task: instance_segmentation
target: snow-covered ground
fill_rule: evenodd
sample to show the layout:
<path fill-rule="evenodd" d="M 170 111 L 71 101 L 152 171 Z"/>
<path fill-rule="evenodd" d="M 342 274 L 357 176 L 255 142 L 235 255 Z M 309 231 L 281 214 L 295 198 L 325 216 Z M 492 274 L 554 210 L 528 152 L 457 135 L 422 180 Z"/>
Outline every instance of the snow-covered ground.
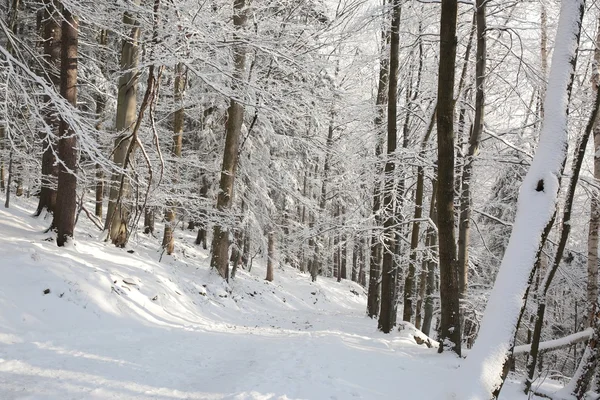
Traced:
<path fill-rule="evenodd" d="M 450 399 L 460 360 L 449 354 L 438 355 L 435 349 L 416 344 L 412 331 L 408 329 L 388 335 L 376 331 L 376 322 L 365 316 L 366 294 L 361 287 L 351 282 L 321 278 L 313 284 L 308 276 L 291 269 L 276 268 L 274 283 L 264 281 L 265 270 L 262 261 L 255 262 L 251 272 L 241 271 L 228 287 L 208 266 L 207 253 L 194 246 L 192 233 L 177 230 L 177 257 L 161 256 L 159 240 L 141 235 L 133 239 L 129 249 L 118 249 L 100 239 L 100 232 L 81 214 L 75 244 L 59 250 L 51 233 L 43 233 L 50 221 L 31 217 L 35 203 L 18 198 L 9 209 L 0 208 L 0 399 L 339 399 Z M 503 400 L 525 400 L 516 383 L 509 383 L 503 391 Z"/>

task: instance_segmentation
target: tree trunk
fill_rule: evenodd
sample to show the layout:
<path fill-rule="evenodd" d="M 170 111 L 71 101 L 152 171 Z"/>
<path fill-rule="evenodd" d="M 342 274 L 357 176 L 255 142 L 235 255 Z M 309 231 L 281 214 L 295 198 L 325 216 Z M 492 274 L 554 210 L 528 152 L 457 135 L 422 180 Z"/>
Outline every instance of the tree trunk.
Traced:
<path fill-rule="evenodd" d="M 387 150 L 387 159 L 385 165 L 383 204 L 383 211 L 386 215 L 384 223 L 384 249 L 381 279 L 381 308 L 378 323 L 378 329 L 385 333 L 389 333 L 392 330 L 395 318 L 391 313 L 395 310 L 394 303 L 394 295 L 396 283 L 394 271 L 394 265 L 395 233 L 393 228 L 396 222 L 394 211 L 394 179 L 395 163 L 394 159 L 397 142 L 397 114 L 399 59 L 399 32 L 401 13 L 400 0 L 393 0 L 392 22 L 390 40 L 390 55 L 388 97 Z"/>
<path fill-rule="evenodd" d="M 420 219 L 422 218 L 422 214 L 424 187 L 425 169 L 423 165 L 417 166 L 417 180 L 415 194 L 415 201 L 414 220 L 412 225 L 409 261 L 409 270 L 405 279 L 403 320 L 410 323 L 412 316 L 412 303 L 414 295 L 415 276 L 417 257 L 417 249 L 419 242 Z M 420 329 L 422 313 L 421 312 L 422 302 L 425 292 L 427 276 L 426 269 L 422 268 L 419 284 L 416 308 L 415 326 Z M 419 157 L 421 159 L 425 159 L 426 155 L 426 147 L 432 132 L 435 120 L 437 105 L 436 105 L 429 124 L 424 138 L 422 142 Z"/>
<path fill-rule="evenodd" d="M 476 4 L 476 24 L 477 38 L 476 61 L 476 82 L 475 116 L 469 139 L 469 147 L 463 162 L 463 169 L 461 177 L 461 191 L 459 225 L 458 250 L 459 294 L 461 299 L 465 301 L 468 284 L 469 238 L 470 232 L 471 206 L 471 183 L 474 159 L 478 151 L 480 139 L 482 134 L 484 122 L 485 91 L 486 57 L 486 1 L 478 0 Z"/>
<path fill-rule="evenodd" d="M 175 104 L 177 102 L 180 106 L 174 114 L 173 121 L 173 154 L 176 158 L 180 158 L 182 153 L 182 144 L 184 121 L 185 111 L 182 104 L 183 93 L 185 89 L 186 81 L 186 72 L 183 63 L 177 63 L 175 70 L 174 97 Z M 172 206 L 168 206 L 165 212 L 165 224 L 162 245 L 168 255 L 172 254 L 174 250 L 174 238 L 173 233 L 176 220 L 176 209 Z M 175 182 L 179 181 L 178 170 L 175 178 Z"/>
<path fill-rule="evenodd" d="M 347 279 L 347 245 L 346 241 L 347 237 L 345 236 L 341 236 L 341 247 L 340 274 L 340 278 L 343 279 Z"/>
<path fill-rule="evenodd" d="M 469 398 L 490 399 L 502 382 L 502 371 L 510 350 L 513 346 L 515 328 L 523 303 L 523 296 L 527 289 L 544 233 L 554 216 L 559 190 L 559 179 L 563 172 L 568 142 L 567 128 L 569 95 L 572 86 L 584 4 L 583 0 L 562 1 L 547 93 L 545 99 L 545 111 L 538 149 L 520 190 L 516 216 L 510 240 L 484 314 L 477 340 L 462 368 L 465 385 L 464 392 L 457 395 L 457 398 Z"/>
<path fill-rule="evenodd" d="M 96 176 L 95 195 L 95 214 L 101 221 L 103 216 L 104 181 L 104 172 L 102 168 L 99 164 L 96 164 L 96 171 L 95 178 Z M 103 116 L 106 106 L 106 96 L 103 94 L 97 94 L 96 99 L 96 118 L 97 116 L 96 130 L 99 131 L 102 129 L 102 122 Z M 100 33 L 99 44 L 104 47 L 107 45 L 108 40 L 107 36 L 108 34 L 107 30 L 102 30 Z M 102 66 L 100 70 L 103 70 Z"/>
<path fill-rule="evenodd" d="M 544 284 L 539 299 L 536 323 L 531 344 L 530 361 L 528 368 L 528 378 L 526 382 L 526 394 L 529 390 L 534 376 L 542 330 L 547 298 L 547 294 L 554 276 L 559 267 L 570 232 L 571 226 L 571 213 L 580 171 L 584 158 L 588 140 L 593 130 L 600 105 L 600 91 L 596 91 L 596 97 L 593 109 L 584 133 L 580 139 L 576 148 L 573 160 L 572 172 L 564 205 L 560 236 L 557 248 L 553 262 L 544 279 Z M 576 55 L 573 59 L 573 65 L 576 61 Z"/>
<path fill-rule="evenodd" d="M 381 209 L 381 177 L 383 170 L 381 162 L 381 156 L 383 149 L 381 128 L 384 122 L 386 104 L 388 97 L 389 69 L 389 58 L 387 54 L 387 48 L 390 42 L 390 31 L 386 29 L 381 33 L 382 41 L 382 46 L 380 58 L 380 65 L 378 86 L 376 102 L 377 112 L 374 123 L 377 134 L 375 151 L 376 167 L 373 190 L 373 205 L 372 214 L 374 218 L 375 229 L 371 238 L 370 248 L 369 271 L 369 279 L 367 309 L 367 313 L 370 318 L 378 317 L 380 305 L 380 283 L 383 248 L 379 233 L 382 222 Z"/>
<path fill-rule="evenodd" d="M 461 334 L 459 314 L 459 300 L 456 251 L 454 225 L 454 77 L 457 41 L 456 37 L 457 5 L 457 0 L 442 0 L 442 5 L 440 31 L 440 59 L 439 64 L 438 87 L 437 131 L 438 141 L 438 179 L 437 202 L 437 220 L 439 235 L 440 293 L 441 305 L 440 328 L 440 340 L 442 344 L 439 348 L 439 353 L 448 348 L 460 356 L 461 352 Z"/>
<path fill-rule="evenodd" d="M 434 249 L 437 244 L 437 239 L 436 230 L 433 226 L 429 226 L 426 235 L 426 247 L 431 254 L 431 255 L 423 260 L 422 266 L 423 270 L 426 270 L 426 280 L 424 302 L 424 309 L 423 324 L 421 329 L 426 335 L 430 335 L 431 323 L 433 316 L 436 287 L 435 282 L 435 270 L 436 264 L 434 260 Z M 436 202 L 437 194 L 437 181 L 435 178 L 432 183 L 432 190 L 429 215 L 430 220 L 437 224 Z M 434 176 L 436 175 L 436 171 L 434 171 Z"/>
<path fill-rule="evenodd" d="M 244 106 L 235 99 L 231 98 L 226 125 L 226 135 L 217 206 L 217 210 L 222 213 L 227 211 L 232 207 L 234 182 L 238 161 L 238 154 L 242 124 L 243 124 Z M 218 223 L 214 228 L 212 246 L 211 267 L 216 268 L 221 277 L 228 281 L 229 277 L 228 253 L 229 249 L 229 231 L 227 227 Z M 234 65 L 233 86 L 234 91 L 242 91 L 242 82 L 245 78 L 246 48 L 241 44 L 235 44 L 233 50 Z M 234 10 L 233 23 L 236 30 L 243 29 L 246 24 L 247 17 L 246 10 L 246 0 L 234 0 Z"/>
<path fill-rule="evenodd" d="M 155 218 L 155 212 L 154 207 L 150 206 L 146 206 L 144 210 L 144 233 L 147 234 L 152 234 L 152 236 L 154 232 Z"/>
<path fill-rule="evenodd" d="M 52 225 L 57 228 L 57 246 L 64 246 L 68 239 L 73 237 L 77 199 L 76 195 L 78 159 L 77 150 L 77 136 L 65 120 L 61 119 L 58 144 L 58 155 L 61 161 L 58 177 L 57 202 L 61 206 L 55 211 Z M 78 21 L 67 8 L 63 8 L 61 55 L 60 93 L 72 106 L 76 108 L 77 95 Z"/>
<path fill-rule="evenodd" d="M 60 3 L 55 0 L 44 0 L 42 35 L 46 76 L 49 78 L 49 84 L 55 87 L 59 87 L 60 83 L 61 46 Z M 56 144 L 49 132 L 41 132 L 43 151 L 42 159 L 41 184 L 38 207 L 34 215 L 38 216 L 45 210 L 52 213 L 56 210 L 56 187 L 58 175 L 58 165 L 55 158 L 54 152 Z M 44 114 L 45 124 L 54 134 L 58 134 L 60 127 L 60 119 L 50 101 L 49 96 L 45 95 L 44 100 L 46 107 Z"/>
<path fill-rule="evenodd" d="M 268 252 L 267 267 L 266 280 L 272 283 L 273 279 L 273 275 L 275 260 L 275 243 L 274 232 L 268 232 Z"/>
<path fill-rule="evenodd" d="M 598 285 L 598 252 L 600 221 L 600 194 L 598 190 L 591 187 L 592 192 L 590 216 L 588 235 L 588 246 L 586 302 L 587 308 L 585 317 L 587 326 L 592 326 L 597 311 L 599 290 Z M 600 123 L 595 123 L 593 134 L 594 146 L 594 167 L 593 171 L 596 182 L 600 182 Z M 600 18 L 599 20 L 595 51 L 594 55 L 595 67 L 592 78 L 593 80 L 593 88 L 597 93 L 600 89 L 600 58 Z"/>
<path fill-rule="evenodd" d="M 138 61 L 138 43 L 140 31 L 136 18 L 130 13 L 126 12 L 123 17 L 123 23 L 131 28 L 129 35 L 123 39 L 120 65 L 122 73 L 119 82 L 117 104 L 116 129 L 119 135 L 115 141 L 115 147 L 113 160 L 117 167 L 126 170 L 128 166 L 126 162 L 131 145 L 133 128 L 136 121 L 138 73 L 137 69 Z M 131 189 L 131 184 L 127 175 L 122 172 L 114 172 L 111 181 L 105 229 L 109 231 L 109 239 L 118 247 L 125 247 L 128 237 L 128 224 L 131 210 L 131 206 L 127 202 Z M 134 4 L 139 5 L 139 0 L 134 0 Z"/>

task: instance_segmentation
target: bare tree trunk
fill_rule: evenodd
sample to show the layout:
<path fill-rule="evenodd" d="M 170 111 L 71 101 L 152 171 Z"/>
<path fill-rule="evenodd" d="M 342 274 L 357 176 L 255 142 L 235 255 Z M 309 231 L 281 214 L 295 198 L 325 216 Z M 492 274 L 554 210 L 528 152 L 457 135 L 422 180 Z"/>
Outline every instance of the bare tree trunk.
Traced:
<path fill-rule="evenodd" d="M 195 244 L 198 245 L 202 244 L 203 249 L 206 250 L 207 248 L 207 227 L 206 218 L 204 218 L 204 221 L 200 222 L 200 224 Z M 207 198 L 207 194 L 209 189 L 209 182 L 206 176 L 204 174 L 201 179 L 202 179 L 202 185 L 200 191 L 200 195 L 203 199 Z M 202 217 L 206 217 L 206 211 L 200 213 Z"/>
<path fill-rule="evenodd" d="M 228 114 L 226 126 L 226 135 L 217 206 L 218 211 L 222 213 L 232 208 L 234 182 L 238 161 L 238 153 L 244 113 L 244 106 L 235 99 L 231 99 Z M 213 233 L 211 267 L 216 268 L 221 277 L 228 281 L 229 277 L 228 253 L 229 249 L 229 231 L 227 227 L 216 223 Z M 233 90 L 242 91 L 242 82 L 245 78 L 246 50 L 242 44 L 235 44 L 233 50 L 234 65 L 233 82 Z M 243 29 L 247 20 L 246 0 L 233 0 L 234 11 L 233 22 L 235 30 Z"/>
<path fill-rule="evenodd" d="M 138 43 L 140 31 L 136 18 L 130 13 L 126 12 L 123 17 L 123 25 L 131 27 L 129 35 L 123 39 L 120 65 L 122 73 L 119 82 L 117 104 L 116 129 L 119 135 L 115 141 L 114 163 L 123 170 L 127 169 L 126 161 L 131 147 L 133 128 L 136 121 L 138 73 L 137 69 L 138 61 Z M 131 208 L 126 202 L 131 190 L 131 184 L 127 175 L 122 172 L 117 172 L 112 174 L 105 227 L 113 244 L 119 247 L 124 247 L 128 237 L 128 225 Z M 139 5 L 139 0 L 134 0 L 134 4 Z"/>
<path fill-rule="evenodd" d="M 433 316 L 436 287 L 435 282 L 435 270 L 436 264 L 433 257 L 434 249 L 437 244 L 437 239 L 436 230 L 433 226 L 429 226 L 427 230 L 426 239 L 426 247 L 431 254 L 422 262 L 422 268 L 427 271 L 426 276 L 426 280 L 424 302 L 424 312 L 422 330 L 426 335 L 430 335 L 431 325 Z M 432 183 L 432 190 L 429 215 L 430 220 L 437 224 L 436 202 L 437 194 L 437 181 L 435 178 Z M 436 171 L 434 171 L 434 176 L 436 175 Z"/>
<path fill-rule="evenodd" d="M 77 149 L 77 135 L 63 118 L 60 124 L 58 147 L 58 155 L 61 161 L 58 177 L 57 202 L 61 206 L 55 211 L 52 225 L 57 228 L 57 246 L 64 246 L 68 239 L 73 237 L 77 199 L 76 193 L 78 160 Z M 60 93 L 72 106 L 76 108 L 77 96 L 77 83 L 78 33 L 79 29 L 77 20 L 65 6 L 63 10 L 61 59 Z"/>
<path fill-rule="evenodd" d="M 442 6 L 440 32 L 440 56 L 438 82 L 438 105 L 437 116 L 438 162 L 437 219 L 439 236 L 440 294 L 441 304 L 440 345 L 439 352 L 448 349 L 459 355 L 461 354 L 461 334 L 459 314 L 459 300 L 456 251 L 454 225 L 454 83 L 454 77 L 457 41 L 456 43 L 457 0 L 442 0 Z"/>
<path fill-rule="evenodd" d="M 413 289 L 415 276 L 417 257 L 417 250 L 419 242 L 420 219 L 422 218 L 424 187 L 425 169 L 423 165 L 417 166 L 417 179 L 415 195 L 415 201 L 414 220 L 412 225 L 410 255 L 409 256 L 409 273 L 407 274 L 404 292 L 404 303 L 403 320 L 410 322 L 412 315 L 412 307 Z M 426 287 L 427 275 L 426 268 L 422 268 L 420 278 L 416 306 L 415 326 L 420 329 L 421 323 L 421 309 Z M 433 113 L 426 133 L 421 145 L 420 158 L 425 160 L 426 147 L 432 132 L 435 121 L 437 105 Z M 426 237 L 429 238 L 429 228 Z"/>
<path fill-rule="evenodd" d="M 586 300 L 587 308 L 585 317 L 587 326 L 592 326 L 598 307 L 598 297 L 599 293 L 598 282 L 598 252 L 600 221 L 600 192 L 596 189 L 592 188 L 592 192 L 590 216 L 588 235 L 588 252 L 587 269 L 588 273 L 587 280 Z M 596 182 L 600 182 L 600 124 L 596 123 L 593 133 L 594 147 L 594 177 Z M 598 31 L 594 56 L 595 68 L 593 75 L 593 88 L 597 93 L 600 89 L 600 71 L 597 69 L 600 68 L 600 18 L 598 24 Z"/>
<path fill-rule="evenodd" d="M 380 129 L 383 125 L 385 117 L 385 109 L 388 98 L 389 70 L 389 58 L 387 55 L 387 48 L 390 42 L 390 30 L 384 29 L 381 34 L 382 42 L 379 76 L 376 104 L 377 112 L 374 123 L 377 133 L 375 153 L 376 161 L 376 169 L 374 178 L 373 195 L 373 206 L 372 213 L 374 220 L 375 229 L 371 238 L 370 249 L 368 298 L 367 303 L 367 315 L 371 318 L 378 316 L 380 305 L 380 281 L 383 250 L 381 239 L 378 237 L 381 224 L 382 224 L 381 207 L 381 177 L 383 170 L 381 162 L 381 155 L 383 151 L 383 147 Z M 386 0 L 383 1 L 385 6 Z"/>
<path fill-rule="evenodd" d="M 144 210 L 144 233 L 147 234 L 152 234 L 152 236 L 154 232 L 155 218 L 155 211 L 154 207 L 150 206 L 146 206 Z"/>
<path fill-rule="evenodd" d="M 475 117 L 469 140 L 468 152 L 464 159 L 463 171 L 461 177 L 461 190 L 458 247 L 459 291 L 460 298 L 464 301 L 467 293 L 468 281 L 469 242 L 471 211 L 471 183 L 474 159 L 478 151 L 480 139 L 482 134 L 484 121 L 485 91 L 486 57 L 486 4 L 484 0 L 478 0 L 476 4 L 477 49 L 476 54 L 476 84 Z"/>
<path fill-rule="evenodd" d="M 58 87 L 60 83 L 61 45 L 60 3 L 55 0 L 45 0 L 44 2 L 42 34 L 46 75 L 49 79 L 49 84 Z M 45 210 L 52 213 L 56 210 L 56 187 L 58 175 L 58 165 L 55 158 L 56 143 L 47 132 L 41 132 L 43 151 L 42 159 L 41 184 L 38 207 L 34 215 L 38 216 Z M 49 96 L 45 95 L 44 100 L 46 107 L 44 114 L 45 123 L 54 133 L 58 134 L 61 122 L 54 108 L 50 103 Z"/>
<path fill-rule="evenodd" d="M 183 63 L 178 63 L 175 69 L 174 100 L 181 107 L 174 113 L 173 122 L 173 154 L 176 158 L 180 158 L 182 153 L 182 143 L 185 111 L 182 104 L 183 93 L 185 89 L 186 81 L 186 72 Z M 174 238 L 173 233 L 176 220 L 176 211 L 175 207 L 171 206 L 165 210 L 165 224 L 162 245 L 168 255 L 172 254 L 174 250 Z M 177 175 L 176 181 L 180 178 Z"/>
<path fill-rule="evenodd" d="M 5 183 L 6 179 L 5 174 L 5 166 L 3 157 L 0 161 L 0 190 L 5 190 L 6 188 Z M 5 146 L 6 127 L 3 123 L 0 126 L 0 150 L 4 150 Z"/>
<path fill-rule="evenodd" d="M 399 31 L 401 15 L 401 7 L 400 0 L 393 0 L 392 22 L 390 39 L 390 55 L 388 97 L 387 150 L 387 159 L 385 165 L 383 204 L 383 210 L 386 216 L 384 223 L 384 251 L 382 267 L 381 290 L 381 306 L 378 323 L 378 329 L 385 333 L 389 333 L 392 329 L 395 319 L 392 313 L 395 309 L 394 304 L 394 294 L 396 282 L 393 275 L 394 265 L 395 233 L 393 228 L 396 222 L 394 211 L 394 180 L 395 162 L 393 158 L 395 154 L 397 143 L 397 114 L 399 59 Z"/>
<path fill-rule="evenodd" d="M 273 275 L 275 260 L 275 243 L 274 232 L 272 231 L 268 233 L 268 252 L 267 267 L 266 280 L 272 283 L 273 279 Z"/>
<path fill-rule="evenodd" d="M 103 214 L 104 183 L 104 172 L 102 168 L 99 164 L 96 164 L 96 172 L 95 176 L 96 180 L 95 191 L 95 215 L 102 220 Z M 103 94 L 98 94 L 96 98 L 96 116 L 98 119 L 96 126 L 96 130 L 100 131 L 102 128 L 102 122 L 103 116 L 106 106 L 106 96 Z M 101 30 L 100 34 L 99 43 L 103 47 L 107 45 L 108 34 L 107 30 Z"/>
<path fill-rule="evenodd" d="M 340 278 L 343 279 L 347 279 L 347 242 L 346 244 L 347 237 L 343 235 L 341 237 L 341 250 L 340 271 L 341 271 Z"/>

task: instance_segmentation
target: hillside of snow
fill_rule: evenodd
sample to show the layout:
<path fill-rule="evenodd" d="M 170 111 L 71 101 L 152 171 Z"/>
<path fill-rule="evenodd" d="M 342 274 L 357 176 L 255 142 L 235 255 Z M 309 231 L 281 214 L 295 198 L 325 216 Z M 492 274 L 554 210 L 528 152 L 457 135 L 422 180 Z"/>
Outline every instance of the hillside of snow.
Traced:
<path fill-rule="evenodd" d="M 411 328 L 384 335 L 376 330 L 377 322 L 365 317 L 366 291 L 355 283 L 320 277 L 316 283 L 310 282 L 310 277 L 291 268 L 276 268 L 274 283 L 265 282 L 265 264 L 258 259 L 250 271 L 241 270 L 228 286 L 209 267 L 207 253 L 193 244 L 193 232 L 176 231 L 177 248 L 176 257 L 162 255 L 158 239 L 141 235 L 133 237 L 129 249 L 119 249 L 102 241 L 101 233 L 81 214 L 75 242 L 66 248 L 56 248 L 53 233 L 44 233 L 51 220 L 31 217 L 35 205 L 31 200 L 19 199 L 8 209 L 0 208 L 0 399 L 257 399 L 448 399 L 456 382 L 454 377 L 461 360 L 449 354 L 438 355 L 436 350 L 416 343 Z M 509 382 L 503 392 L 503 400 L 525 400 L 517 384 Z"/>

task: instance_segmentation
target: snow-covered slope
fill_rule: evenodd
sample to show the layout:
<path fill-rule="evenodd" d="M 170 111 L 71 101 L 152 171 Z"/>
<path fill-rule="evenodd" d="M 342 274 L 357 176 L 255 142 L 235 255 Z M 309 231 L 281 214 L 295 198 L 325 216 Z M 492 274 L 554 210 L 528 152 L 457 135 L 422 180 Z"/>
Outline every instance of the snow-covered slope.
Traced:
<path fill-rule="evenodd" d="M 376 322 L 365 317 L 366 295 L 361 287 L 351 282 L 321 278 L 313 284 L 308 276 L 291 269 L 276 269 L 274 283 L 265 282 L 263 262 L 256 262 L 251 272 L 241 270 L 229 286 L 208 268 L 207 254 L 194 246 L 191 233 L 177 230 L 177 257 L 161 256 L 158 239 L 142 236 L 133 238 L 130 249 L 118 249 L 102 241 L 96 228 L 81 214 L 75 245 L 58 250 L 52 235 L 44 232 L 50 221 L 30 216 L 35 204 L 24 199 L 7 209 L 0 209 L 0 399 L 355 399 L 444 399 L 449 397 L 459 360 L 451 355 L 438 355 L 435 350 L 416 344 L 410 328 L 387 336 L 376 331 Z M 522 399 L 515 386 L 505 389 L 504 399 Z"/>

